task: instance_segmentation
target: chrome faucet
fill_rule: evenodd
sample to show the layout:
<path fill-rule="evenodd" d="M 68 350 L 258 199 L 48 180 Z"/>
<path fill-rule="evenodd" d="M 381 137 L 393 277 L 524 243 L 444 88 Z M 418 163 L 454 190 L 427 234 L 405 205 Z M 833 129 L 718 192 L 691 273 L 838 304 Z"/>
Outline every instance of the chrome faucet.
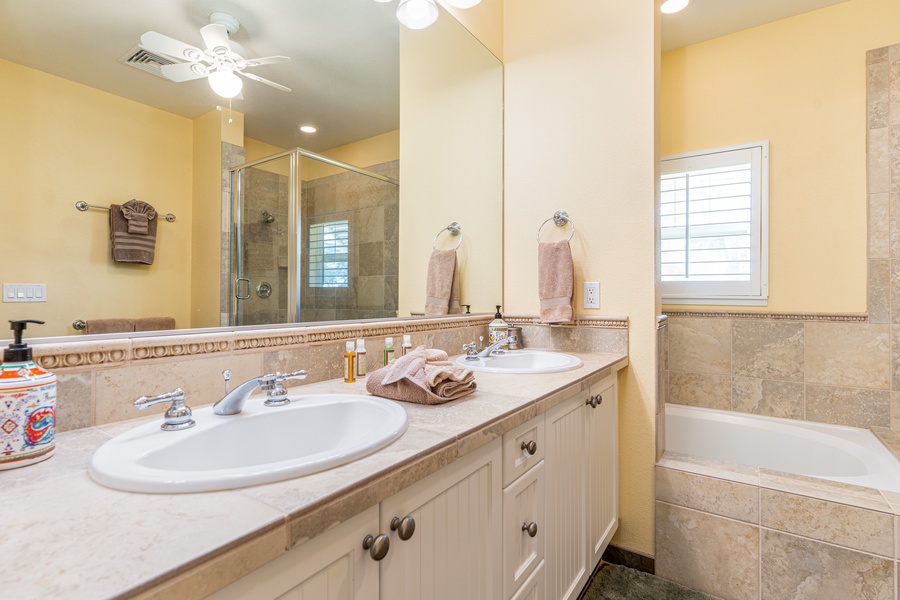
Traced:
<path fill-rule="evenodd" d="M 467 351 L 466 360 L 477 360 L 481 358 L 488 358 L 493 353 L 503 353 L 502 347 L 507 346 L 515 340 L 515 336 L 507 336 L 489 345 L 479 352 L 475 352 L 475 346 L 474 342 L 464 345 L 463 349 Z"/>
<path fill-rule="evenodd" d="M 285 381 L 296 379 L 302 380 L 306 378 L 308 374 L 306 370 L 299 370 L 292 373 L 284 373 L 278 372 L 253 378 L 237 386 L 229 392 L 213 406 L 214 413 L 220 415 L 231 415 L 240 413 L 250 394 L 258 388 L 267 392 L 266 406 L 280 406 L 288 404 L 290 401 L 287 396 L 287 390 L 283 385 Z M 226 380 L 226 390 L 231 373 L 227 371 Z"/>
<path fill-rule="evenodd" d="M 134 400 L 133 407 L 143 410 L 160 403 L 171 402 L 171 406 L 167 409 L 164 415 L 164 424 L 159 427 L 165 431 L 175 431 L 187 429 L 194 426 L 195 422 L 192 418 L 192 410 L 185 403 L 186 393 L 180 388 L 176 388 L 172 392 L 150 396 L 141 396 Z"/>

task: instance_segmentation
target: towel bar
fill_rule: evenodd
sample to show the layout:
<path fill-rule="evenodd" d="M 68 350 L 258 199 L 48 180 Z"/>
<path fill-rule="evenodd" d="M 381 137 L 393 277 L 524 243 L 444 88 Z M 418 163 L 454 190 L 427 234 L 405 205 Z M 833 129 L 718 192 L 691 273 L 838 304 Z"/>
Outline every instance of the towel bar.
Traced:
<path fill-rule="evenodd" d="M 570 235 L 567 241 L 571 241 L 575 232 L 575 226 L 573 221 L 571 220 L 566 211 L 559 210 L 554 213 L 552 217 L 545 220 L 539 227 L 537 231 L 536 239 L 540 244 L 540 232 L 545 225 L 552 220 L 557 227 L 563 227 L 567 224 L 570 224 L 572 228 Z"/>
<path fill-rule="evenodd" d="M 75 203 L 76 209 L 82 212 L 86 211 L 90 208 L 105 210 L 109 211 L 110 210 L 108 206 L 102 206 L 89 204 L 83 201 L 79 201 Z M 167 213 L 164 217 L 167 222 L 173 222 L 176 220 L 176 216 L 171 213 Z"/>
<path fill-rule="evenodd" d="M 447 230 L 450 234 L 450 235 L 454 237 L 459 236 L 459 240 L 454 250 L 457 250 L 460 246 L 462 241 L 461 232 L 461 224 L 457 222 L 453 222 L 443 229 L 438 232 L 434 239 L 433 244 L 433 249 L 436 249 L 436 246 L 439 236 Z"/>

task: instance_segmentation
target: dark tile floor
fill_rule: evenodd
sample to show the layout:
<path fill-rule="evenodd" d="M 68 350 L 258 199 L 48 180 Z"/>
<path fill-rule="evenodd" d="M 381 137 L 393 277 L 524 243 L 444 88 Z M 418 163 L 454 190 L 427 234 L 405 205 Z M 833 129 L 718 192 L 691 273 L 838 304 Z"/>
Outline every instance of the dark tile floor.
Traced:
<path fill-rule="evenodd" d="M 581 595 L 579 600 L 716 600 L 715 597 L 689 589 L 644 572 L 618 565 L 604 563 Z"/>

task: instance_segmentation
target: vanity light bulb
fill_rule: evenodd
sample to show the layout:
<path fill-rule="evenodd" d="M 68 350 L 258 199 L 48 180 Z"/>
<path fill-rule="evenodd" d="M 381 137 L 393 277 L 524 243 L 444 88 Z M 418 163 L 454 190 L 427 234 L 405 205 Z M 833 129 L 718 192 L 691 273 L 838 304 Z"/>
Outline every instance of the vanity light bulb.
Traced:
<path fill-rule="evenodd" d="M 449 5 L 456 8 L 465 9 L 473 7 L 480 4 L 481 0 L 444 0 L 445 4 Z"/>
<path fill-rule="evenodd" d="M 662 4 L 660 8 L 661 13 L 670 14 L 676 13 L 686 8 L 689 3 L 689 0 L 665 0 Z"/>
<path fill-rule="evenodd" d="M 434 0 L 400 0 L 397 12 L 397 18 L 402 24 L 411 29 L 423 29 L 431 25 L 437 20 L 439 13 Z"/>
<path fill-rule="evenodd" d="M 211 73 L 208 77 L 210 86 L 216 94 L 224 98 L 233 98 L 241 93 L 242 85 L 242 80 L 230 70 L 222 70 Z"/>

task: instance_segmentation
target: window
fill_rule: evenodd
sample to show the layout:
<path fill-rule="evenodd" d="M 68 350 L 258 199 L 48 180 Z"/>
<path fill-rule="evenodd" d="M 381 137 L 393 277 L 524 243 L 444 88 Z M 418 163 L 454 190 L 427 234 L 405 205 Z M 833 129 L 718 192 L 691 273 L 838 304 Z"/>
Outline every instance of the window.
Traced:
<path fill-rule="evenodd" d="M 347 220 L 313 224 L 309 227 L 309 287 L 348 287 L 349 276 L 348 257 L 349 229 Z"/>
<path fill-rule="evenodd" d="M 720 304 L 765 305 L 767 301 L 768 141 L 667 157 L 661 159 L 660 206 L 660 259 L 662 296 L 665 304 Z"/>

